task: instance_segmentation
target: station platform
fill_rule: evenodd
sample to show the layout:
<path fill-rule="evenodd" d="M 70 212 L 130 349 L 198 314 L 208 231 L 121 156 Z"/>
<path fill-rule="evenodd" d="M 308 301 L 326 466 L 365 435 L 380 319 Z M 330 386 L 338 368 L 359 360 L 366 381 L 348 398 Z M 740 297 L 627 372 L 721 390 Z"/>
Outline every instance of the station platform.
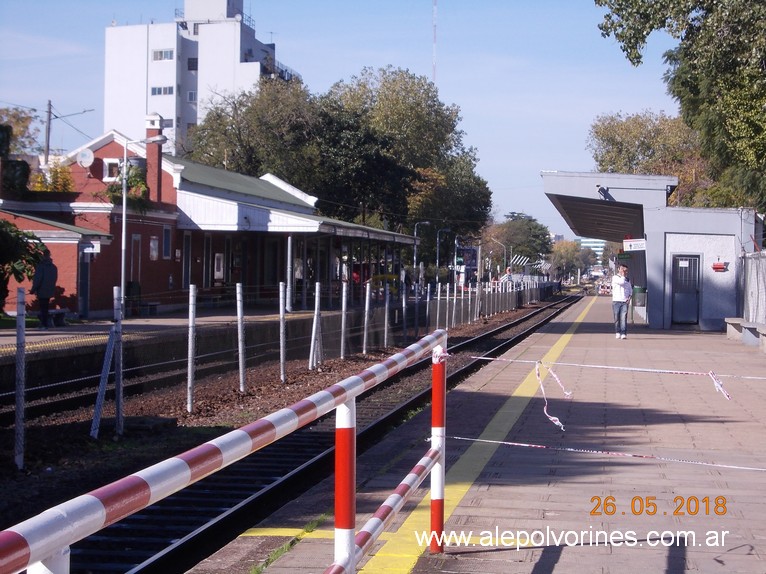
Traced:
<path fill-rule="evenodd" d="M 680 330 L 658 331 L 630 324 L 627 340 L 615 339 L 609 297 L 587 297 L 450 392 L 447 398 L 447 469 L 445 507 L 447 542 L 443 554 L 429 554 L 427 540 L 430 516 L 427 481 L 357 569 L 365 573 L 425 573 L 680 572 L 766 572 L 766 501 L 763 487 L 766 476 L 766 357 L 757 349 L 726 339 L 725 334 Z M 195 574 L 246 574 L 261 566 L 269 574 L 321 573 L 333 561 L 333 485 L 331 477 L 247 531 L 222 550 L 189 571 Z M 358 458 L 357 528 L 361 527 L 427 450 L 431 415 L 427 408 Z M 540 381 L 534 367 L 542 362 Z M 563 430 L 545 415 L 558 418 Z"/>

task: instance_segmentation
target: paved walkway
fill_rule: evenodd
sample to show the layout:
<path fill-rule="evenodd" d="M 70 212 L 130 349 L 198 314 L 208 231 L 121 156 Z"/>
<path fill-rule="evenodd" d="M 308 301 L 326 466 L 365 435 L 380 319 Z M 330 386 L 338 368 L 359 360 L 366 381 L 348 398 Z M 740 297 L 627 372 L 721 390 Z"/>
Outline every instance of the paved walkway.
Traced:
<path fill-rule="evenodd" d="M 361 566 L 361 572 L 470 573 L 620 572 L 766 572 L 766 479 L 766 447 L 763 418 L 766 412 L 766 356 L 757 349 L 727 340 L 724 334 L 653 330 L 633 325 L 626 340 L 614 339 L 609 299 L 589 297 L 448 394 L 446 528 L 452 536 L 443 555 L 430 555 L 417 540 L 417 533 L 428 529 L 429 511 L 427 488 L 397 519 Z M 332 561 L 332 483 L 330 478 L 236 540 L 233 544 L 193 569 L 194 574 L 248 572 L 284 543 L 292 548 L 266 568 L 266 573 L 321 573 Z M 361 526 L 425 451 L 430 414 L 426 410 L 359 458 L 359 494 L 357 527 Z M 548 420 L 534 367 L 535 360 L 550 366 L 572 398 L 567 398 L 553 377 L 542 370 L 548 413 L 562 422 L 565 431 Z M 727 400 L 707 372 L 714 371 L 732 398 Z"/>

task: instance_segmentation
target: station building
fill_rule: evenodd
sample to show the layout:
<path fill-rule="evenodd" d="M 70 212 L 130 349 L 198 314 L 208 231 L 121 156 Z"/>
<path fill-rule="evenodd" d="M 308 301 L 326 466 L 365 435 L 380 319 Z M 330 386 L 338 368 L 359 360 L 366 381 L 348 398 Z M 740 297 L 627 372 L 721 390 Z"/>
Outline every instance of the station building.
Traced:
<path fill-rule="evenodd" d="M 162 137 L 162 116 L 153 114 L 146 117 L 146 139 L 136 142 L 113 130 L 63 157 L 61 164 L 70 168 L 75 191 L 70 193 L 28 192 L 17 196 L 0 189 L 0 217 L 39 237 L 48 247 L 59 270 L 59 291 L 51 304 L 84 318 L 112 317 L 114 305 L 114 288 L 125 281 L 126 314 L 153 312 L 185 307 L 190 285 L 197 286 L 199 300 L 213 304 L 235 297 L 235 284 L 242 284 L 246 303 L 277 307 L 280 283 L 284 282 L 288 291 L 287 309 L 313 307 L 316 287 L 319 283 L 322 308 L 340 307 L 341 285 L 345 281 L 351 285 L 351 303 L 361 301 L 363 285 L 370 279 L 374 284 L 398 280 L 403 264 L 402 251 L 412 249 L 418 238 L 321 216 L 314 207 L 316 199 L 271 174 L 256 178 L 206 166 L 161 152 L 162 143 L 149 143 Z M 142 175 L 146 189 L 142 192 L 129 191 L 123 213 L 121 165 L 125 160 Z M 5 308 L 13 309 L 17 299 L 13 283 Z"/>
<path fill-rule="evenodd" d="M 726 318 L 741 316 L 745 297 L 742 287 L 747 256 L 762 251 L 764 218 L 751 208 L 691 208 L 668 206 L 668 198 L 678 184 L 677 177 L 584 172 L 544 171 L 542 175 L 545 193 L 576 235 L 622 243 L 626 248 L 619 261 L 628 265 L 631 281 L 634 286 L 633 317 L 643 319 L 651 328 L 664 329 L 688 327 L 706 331 L 724 331 Z"/>

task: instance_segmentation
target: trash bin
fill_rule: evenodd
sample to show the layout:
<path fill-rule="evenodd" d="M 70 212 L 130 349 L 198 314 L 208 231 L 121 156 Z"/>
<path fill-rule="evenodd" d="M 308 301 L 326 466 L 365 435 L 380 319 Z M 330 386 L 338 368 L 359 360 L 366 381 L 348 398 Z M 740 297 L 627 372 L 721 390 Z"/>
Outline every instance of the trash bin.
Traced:
<path fill-rule="evenodd" d="M 637 286 L 633 288 L 632 296 L 633 306 L 640 307 L 646 307 L 646 288 Z"/>

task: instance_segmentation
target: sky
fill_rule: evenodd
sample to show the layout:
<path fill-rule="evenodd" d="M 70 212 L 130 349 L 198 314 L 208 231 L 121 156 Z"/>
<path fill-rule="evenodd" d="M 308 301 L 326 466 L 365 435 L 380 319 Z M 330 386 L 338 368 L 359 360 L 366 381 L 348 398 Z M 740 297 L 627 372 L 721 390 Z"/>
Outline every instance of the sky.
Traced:
<path fill-rule="evenodd" d="M 500 222 L 508 212 L 524 212 L 567 240 L 575 237 L 544 194 L 540 171 L 594 171 L 594 161 L 586 146 L 590 126 L 600 114 L 633 114 L 648 110 L 677 116 L 678 104 L 665 93 L 663 53 L 676 45 L 667 35 L 651 35 L 641 67 L 632 67 L 613 38 L 603 38 L 597 27 L 605 11 L 590 0 L 470 0 L 293 0 L 244 0 L 244 12 L 255 20 L 256 35 L 261 41 L 275 43 L 277 60 L 298 72 L 311 93 L 324 94 L 335 82 L 352 80 L 366 67 L 377 69 L 389 65 L 435 81 L 442 103 L 460 107 L 464 143 L 477 151 L 477 173 L 486 180 L 493 194 L 493 215 Z M 0 106 L 25 106 L 43 117 L 49 99 L 58 118 L 51 122 L 51 148 L 70 152 L 112 128 L 103 124 L 104 38 L 107 26 L 173 21 L 176 9 L 183 10 L 183 0 L 0 0 Z"/>

